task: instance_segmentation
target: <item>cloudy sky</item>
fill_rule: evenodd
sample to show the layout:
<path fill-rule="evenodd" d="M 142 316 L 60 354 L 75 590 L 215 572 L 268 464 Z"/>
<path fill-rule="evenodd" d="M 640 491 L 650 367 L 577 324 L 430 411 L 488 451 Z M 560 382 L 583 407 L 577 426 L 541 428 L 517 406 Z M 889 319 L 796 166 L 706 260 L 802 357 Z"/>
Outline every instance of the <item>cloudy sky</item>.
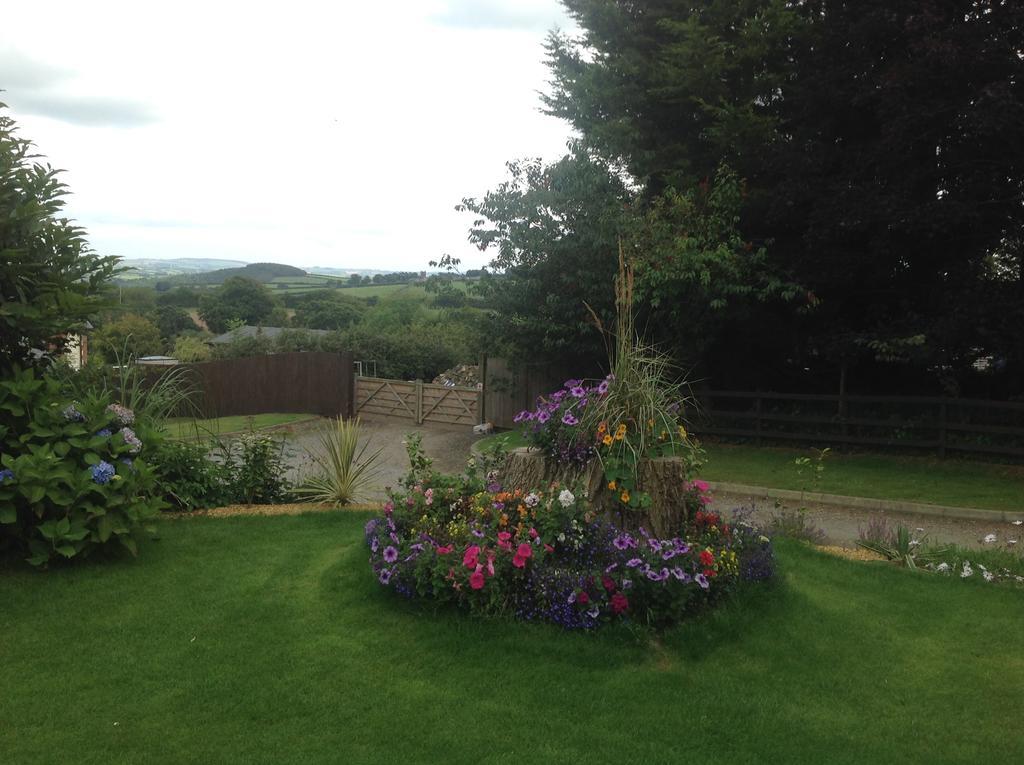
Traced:
<path fill-rule="evenodd" d="M 66 170 L 70 215 L 87 228 L 92 246 L 101 253 L 130 257 L 217 257 L 298 265 L 420 270 L 445 252 L 461 257 L 469 268 L 487 259 L 465 241 L 471 218 L 452 209 L 464 196 L 478 196 L 505 178 L 504 162 L 517 157 L 560 157 L 571 132 L 566 124 L 540 113 L 537 91 L 547 88 L 542 44 L 549 28 L 571 28 L 557 0 L 393 0 L 381 3 L 331 2 L 137 2 L 47 0 L 8 5 L 0 33 L 0 99 L 50 164 Z"/>

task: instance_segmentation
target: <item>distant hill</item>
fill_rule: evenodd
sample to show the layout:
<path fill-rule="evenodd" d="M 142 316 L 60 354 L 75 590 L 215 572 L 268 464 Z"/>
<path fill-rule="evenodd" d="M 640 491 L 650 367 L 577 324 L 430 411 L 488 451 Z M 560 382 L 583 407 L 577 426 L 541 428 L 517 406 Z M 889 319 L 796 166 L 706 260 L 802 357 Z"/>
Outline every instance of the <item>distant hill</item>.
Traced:
<path fill-rule="evenodd" d="M 270 263 L 250 263 L 238 267 L 224 268 L 198 273 L 182 274 L 166 279 L 161 279 L 161 285 L 177 286 L 182 285 L 219 285 L 231 277 L 240 276 L 264 283 L 269 283 L 280 277 L 306 277 L 307 273 L 302 269 L 284 264 Z"/>
<path fill-rule="evenodd" d="M 140 280 L 201 273 L 222 269 L 242 267 L 248 264 L 244 261 L 222 259 L 200 258 L 181 258 L 165 259 L 143 258 L 122 258 L 121 265 L 130 269 L 119 275 L 118 281 L 136 281 Z"/>

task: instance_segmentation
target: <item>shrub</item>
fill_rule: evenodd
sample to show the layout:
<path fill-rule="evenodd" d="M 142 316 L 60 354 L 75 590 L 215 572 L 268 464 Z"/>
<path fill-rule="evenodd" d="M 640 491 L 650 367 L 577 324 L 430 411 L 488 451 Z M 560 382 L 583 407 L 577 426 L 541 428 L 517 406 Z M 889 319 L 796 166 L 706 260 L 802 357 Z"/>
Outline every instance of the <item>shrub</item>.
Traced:
<path fill-rule="evenodd" d="M 319 433 L 321 453 L 310 452 L 310 457 L 319 470 L 317 474 L 307 477 L 296 490 L 297 494 L 308 501 L 346 504 L 365 497 L 366 489 L 378 473 L 375 463 L 379 457 L 381 449 L 367 455 L 368 441 L 359 447 L 360 428 L 359 420 L 345 420 L 339 417 Z"/>
<path fill-rule="evenodd" d="M 231 466 L 209 459 L 209 446 L 204 442 L 172 441 L 168 440 L 158 445 L 150 459 L 157 477 L 160 490 L 169 504 L 181 510 L 188 510 L 215 507 L 232 501 L 231 485 L 232 481 Z"/>
<path fill-rule="evenodd" d="M 655 538 L 642 528 L 636 533 L 625 532 L 597 516 L 579 491 L 558 485 L 530 492 L 504 492 L 475 473 L 464 477 L 439 476 L 425 467 L 413 471 L 404 491 L 391 494 L 382 516 L 371 520 L 365 530 L 372 568 L 380 583 L 404 596 L 454 604 L 477 614 L 508 615 L 521 619 L 553 622 L 568 629 L 596 627 L 613 621 L 660 627 L 673 623 L 736 588 L 745 577 L 751 580 L 769 578 L 773 572 L 771 542 L 748 524 L 732 526 L 712 514 L 705 514 L 671 538 Z"/>
<path fill-rule="evenodd" d="M 78 402 L 66 396 L 59 381 L 51 376 L 37 377 L 30 370 L 15 370 L 10 378 L 0 382 L 0 545 L 28 557 L 32 565 L 42 565 L 57 557 L 66 558 L 83 557 L 100 549 L 122 547 L 136 554 L 135 533 L 164 506 L 156 487 L 156 476 L 143 457 L 153 448 L 157 435 L 149 420 L 105 395 L 95 395 Z"/>
<path fill-rule="evenodd" d="M 286 477 L 283 457 L 285 441 L 264 433 L 252 432 L 220 446 L 221 460 L 228 470 L 227 487 L 228 497 L 231 502 L 250 504 L 272 504 L 282 502 L 288 495 L 290 484 Z"/>

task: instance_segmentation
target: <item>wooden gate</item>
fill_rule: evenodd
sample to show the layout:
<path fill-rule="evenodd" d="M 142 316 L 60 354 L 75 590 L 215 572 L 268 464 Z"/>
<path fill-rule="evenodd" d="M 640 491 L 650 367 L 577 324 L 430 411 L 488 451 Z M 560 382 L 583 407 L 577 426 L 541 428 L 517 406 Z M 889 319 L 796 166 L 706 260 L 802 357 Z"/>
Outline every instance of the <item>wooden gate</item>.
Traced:
<path fill-rule="evenodd" d="M 370 377 L 357 377 L 356 382 L 355 408 L 358 414 L 379 415 L 409 419 L 417 424 L 434 423 L 465 425 L 475 425 L 481 422 L 482 406 L 482 390 L 466 387 L 448 387 L 440 385 Z"/>

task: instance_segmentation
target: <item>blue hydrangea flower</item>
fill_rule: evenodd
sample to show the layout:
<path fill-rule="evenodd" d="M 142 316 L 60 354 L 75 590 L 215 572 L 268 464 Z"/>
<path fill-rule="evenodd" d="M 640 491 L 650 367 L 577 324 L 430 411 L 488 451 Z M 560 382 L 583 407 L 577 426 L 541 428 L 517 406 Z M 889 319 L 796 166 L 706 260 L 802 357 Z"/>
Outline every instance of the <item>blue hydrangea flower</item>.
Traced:
<path fill-rule="evenodd" d="M 120 432 L 125 442 L 129 447 L 129 451 L 134 454 L 139 452 L 142 447 L 142 442 L 136 435 L 132 429 L 128 427 L 124 427 Z"/>
<path fill-rule="evenodd" d="M 0 485 L 6 481 L 10 480 L 14 480 L 15 476 L 13 471 L 10 469 L 2 469 L 0 472 Z"/>
<path fill-rule="evenodd" d="M 107 483 L 115 476 L 115 469 L 113 465 L 105 461 L 102 461 L 91 468 L 91 474 L 95 483 L 102 485 Z"/>
<path fill-rule="evenodd" d="M 70 404 L 62 410 L 62 416 L 67 420 L 73 422 L 83 422 L 85 419 L 84 415 L 78 410 L 75 403 Z"/>
<path fill-rule="evenodd" d="M 112 431 L 108 428 L 104 428 L 99 431 L 94 435 L 104 437 L 109 437 L 112 435 Z"/>

